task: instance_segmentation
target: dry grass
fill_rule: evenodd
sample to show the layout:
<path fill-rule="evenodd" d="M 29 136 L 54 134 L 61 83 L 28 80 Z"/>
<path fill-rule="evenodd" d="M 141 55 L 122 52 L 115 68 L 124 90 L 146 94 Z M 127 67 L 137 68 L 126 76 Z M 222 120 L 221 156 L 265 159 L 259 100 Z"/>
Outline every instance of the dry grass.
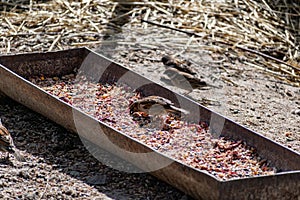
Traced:
<path fill-rule="evenodd" d="M 205 49 L 213 53 L 225 54 L 229 59 L 238 59 L 254 68 L 262 70 L 269 74 L 296 86 L 300 86 L 300 66 L 299 37 L 300 25 L 299 19 L 300 11 L 300 3 L 296 0 L 279 0 L 275 1 L 267 0 L 237 0 L 189 1 L 185 0 L 151 1 L 111 1 L 107 0 L 95 1 L 88 0 L 76 1 L 57 0 L 36 2 L 20 0 L 0 2 L 1 15 L 0 22 L 0 32 L 1 40 L 0 53 L 6 53 L 28 52 L 35 51 L 49 51 L 81 46 L 93 47 L 104 43 L 119 42 L 107 40 L 107 36 L 120 32 L 123 24 L 128 24 L 133 30 L 137 27 L 148 28 L 153 25 L 146 23 L 141 23 L 140 19 L 148 20 L 163 25 L 190 32 L 195 35 L 187 35 L 188 43 L 181 44 L 184 50 L 193 42 L 200 43 L 199 48 Z"/>

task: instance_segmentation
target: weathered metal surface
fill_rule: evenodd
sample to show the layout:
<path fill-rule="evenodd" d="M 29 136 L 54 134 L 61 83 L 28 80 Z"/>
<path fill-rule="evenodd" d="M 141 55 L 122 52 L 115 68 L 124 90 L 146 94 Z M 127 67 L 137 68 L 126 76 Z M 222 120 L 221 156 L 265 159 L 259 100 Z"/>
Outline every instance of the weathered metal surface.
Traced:
<path fill-rule="evenodd" d="M 46 53 L 40 53 L 0 56 L 0 90 L 8 96 L 35 111 L 45 116 L 68 129 L 74 132 L 80 132 L 81 137 L 85 138 L 103 149 L 112 150 L 108 145 L 95 136 L 99 128 L 112 143 L 123 149 L 137 154 L 119 156 L 147 172 L 153 164 L 165 162 L 172 164 L 152 172 L 155 176 L 198 199 L 298 199 L 300 195 L 300 155 L 296 152 L 290 150 L 214 112 L 143 77 L 115 63 L 104 57 L 85 48 Z M 80 68 L 91 73 L 104 82 L 115 81 L 124 82 L 134 88 L 138 89 L 146 95 L 159 95 L 171 100 L 184 109 L 194 111 L 189 118 L 207 122 L 212 130 L 222 126 L 222 135 L 244 140 L 250 145 L 256 147 L 259 154 L 273 162 L 282 172 L 268 176 L 263 176 L 225 181 L 220 181 L 204 171 L 194 169 L 157 152 L 149 148 L 141 143 L 79 111 L 75 108 L 49 94 L 25 79 L 34 75 L 58 76 L 71 73 Z M 141 156 L 137 153 L 145 153 L 153 152 L 149 157 Z M 84 127 L 85 131 L 77 131 Z M 90 124 L 88 130 L 86 124 Z"/>

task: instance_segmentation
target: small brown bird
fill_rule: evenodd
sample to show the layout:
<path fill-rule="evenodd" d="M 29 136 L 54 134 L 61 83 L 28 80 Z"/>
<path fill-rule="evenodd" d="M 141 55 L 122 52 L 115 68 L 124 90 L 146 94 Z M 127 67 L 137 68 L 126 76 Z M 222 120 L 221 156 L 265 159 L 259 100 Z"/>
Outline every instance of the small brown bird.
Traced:
<path fill-rule="evenodd" d="M 13 154 L 19 162 L 20 161 L 25 161 L 25 158 L 21 155 L 19 151 L 15 146 L 13 142 L 13 140 L 9 132 L 3 125 L 0 118 L 0 151 L 8 153 L 7 154 L 6 160 L 7 159 L 9 158 L 9 153 Z"/>
<path fill-rule="evenodd" d="M 180 60 L 170 56 L 163 56 L 161 60 L 166 67 L 169 68 L 174 68 L 182 72 L 189 73 L 187 74 L 195 75 L 196 73 L 195 71 L 191 69 L 191 62 L 184 60 Z"/>
<path fill-rule="evenodd" d="M 159 96 L 149 96 L 144 98 L 137 100 L 130 104 L 129 108 L 130 110 L 130 114 L 132 115 L 137 112 L 143 112 L 149 115 L 159 115 L 165 113 L 172 114 L 177 117 L 180 117 L 182 113 L 186 115 L 190 112 L 183 109 L 175 107 L 174 103 L 169 100 Z"/>
<path fill-rule="evenodd" d="M 178 70 L 174 68 L 169 68 L 163 73 L 168 76 L 172 84 L 177 87 L 188 90 L 199 89 L 206 89 L 211 85 L 208 85 L 205 81 L 198 78 L 193 75 Z"/>

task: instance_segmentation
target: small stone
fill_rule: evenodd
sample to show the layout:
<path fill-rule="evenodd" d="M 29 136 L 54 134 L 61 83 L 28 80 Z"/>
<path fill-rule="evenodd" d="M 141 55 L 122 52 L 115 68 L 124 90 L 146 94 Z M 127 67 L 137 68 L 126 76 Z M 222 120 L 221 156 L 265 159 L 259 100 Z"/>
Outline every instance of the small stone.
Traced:
<path fill-rule="evenodd" d="M 78 177 L 80 174 L 80 172 L 73 170 L 68 173 L 72 176 Z"/>
<path fill-rule="evenodd" d="M 33 192 L 32 192 L 25 194 L 25 197 L 24 195 L 25 199 L 32 200 L 37 199 L 36 193 L 35 195 Z"/>
<path fill-rule="evenodd" d="M 20 142 L 24 141 L 26 139 L 22 136 L 18 136 L 20 137 L 17 137 L 17 140 Z"/>
<path fill-rule="evenodd" d="M 87 166 L 83 163 L 77 163 L 79 164 L 75 164 L 73 168 L 74 171 L 84 172 L 88 170 Z"/>
<path fill-rule="evenodd" d="M 68 195 L 72 195 L 73 194 L 73 190 L 70 189 L 64 192 L 66 193 L 64 194 Z"/>
<path fill-rule="evenodd" d="M 29 173 L 25 171 L 20 171 L 18 174 L 18 176 L 25 179 L 29 179 L 30 177 Z"/>
<path fill-rule="evenodd" d="M 93 185 L 102 185 L 106 184 L 106 175 L 99 174 L 97 175 L 88 177 L 87 179 L 87 183 Z"/>
<path fill-rule="evenodd" d="M 293 134 L 290 132 L 286 132 L 285 135 L 287 137 L 291 136 Z"/>
<path fill-rule="evenodd" d="M 287 96 L 289 97 L 293 97 L 294 96 L 292 91 L 288 90 L 285 91 Z"/>
<path fill-rule="evenodd" d="M 285 139 L 289 142 L 294 141 L 296 139 L 289 137 L 288 137 Z"/>
<path fill-rule="evenodd" d="M 0 183 L 0 187 L 4 188 L 8 186 L 8 184 L 4 181 L 1 180 Z"/>
<path fill-rule="evenodd" d="M 240 111 L 237 109 L 233 109 L 230 111 L 234 114 L 238 114 Z"/>
<path fill-rule="evenodd" d="M 300 109 L 295 109 L 297 110 L 293 110 L 292 113 L 293 114 L 300 116 Z"/>

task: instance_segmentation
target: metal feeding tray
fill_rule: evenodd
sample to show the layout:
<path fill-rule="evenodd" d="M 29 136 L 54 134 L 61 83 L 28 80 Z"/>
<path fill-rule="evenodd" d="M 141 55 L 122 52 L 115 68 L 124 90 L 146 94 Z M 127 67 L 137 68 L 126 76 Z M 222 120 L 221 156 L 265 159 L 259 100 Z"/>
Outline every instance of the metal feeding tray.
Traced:
<path fill-rule="evenodd" d="M 43 53 L 34 53 L 4 56 L 0 56 L 0 90 L 11 98 L 61 125 L 70 131 L 78 133 L 91 152 L 108 152 L 114 154 L 129 163 L 123 170 L 134 170 L 129 166 L 135 166 L 142 171 L 148 172 L 197 199 L 300 199 L 300 154 L 290 150 L 273 141 L 242 126 L 220 115 L 185 97 L 175 93 L 124 67 L 86 48 L 80 48 L 71 50 Z M 72 73 L 76 73 L 82 70 L 103 82 L 119 82 L 125 84 L 147 96 L 152 95 L 157 95 L 167 98 L 183 109 L 191 111 L 188 118 L 207 123 L 211 133 L 232 138 L 236 140 L 243 140 L 249 145 L 255 147 L 259 155 L 273 163 L 279 171 L 273 175 L 256 176 L 247 178 L 240 178 L 223 181 L 203 170 L 198 170 L 165 155 L 145 145 L 139 141 L 102 122 L 97 120 L 91 116 L 82 112 L 73 106 L 45 91 L 28 80 L 29 77 L 36 76 L 59 77 Z M 122 162 L 109 161 L 116 166 Z"/>

